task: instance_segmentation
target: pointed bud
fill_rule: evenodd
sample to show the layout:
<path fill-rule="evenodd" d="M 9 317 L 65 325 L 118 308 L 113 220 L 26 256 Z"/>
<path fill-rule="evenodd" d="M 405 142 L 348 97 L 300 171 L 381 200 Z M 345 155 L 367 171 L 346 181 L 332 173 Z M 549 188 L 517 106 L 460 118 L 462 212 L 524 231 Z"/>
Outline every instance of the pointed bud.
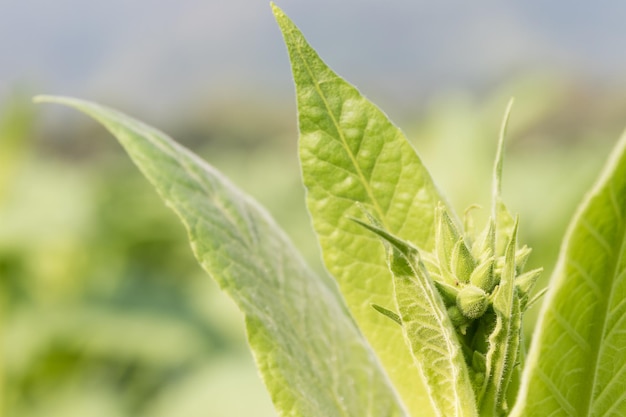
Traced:
<path fill-rule="evenodd" d="M 459 290 L 459 288 L 441 281 L 436 281 L 435 279 L 434 284 L 437 289 L 443 300 L 445 305 L 452 305 L 456 304 L 456 300 Z"/>
<path fill-rule="evenodd" d="M 465 235 L 465 237 L 469 247 L 473 247 L 473 243 L 476 237 L 477 232 L 476 229 L 474 219 L 472 212 L 477 209 L 481 208 L 481 206 L 477 204 L 473 204 L 467 208 L 464 212 L 463 221 L 463 228 Z"/>
<path fill-rule="evenodd" d="M 465 243 L 463 238 L 461 237 L 454 246 L 451 258 L 451 270 L 459 282 L 465 283 L 469 282 L 471 272 L 473 271 L 476 265 L 475 261 Z"/>
<path fill-rule="evenodd" d="M 527 295 L 531 291 L 535 284 L 538 278 L 543 270 L 543 268 L 539 268 L 524 273 L 520 275 L 515 278 L 515 284 L 519 292 L 523 295 Z"/>
<path fill-rule="evenodd" d="M 488 223 L 487 227 L 481 234 L 472 248 L 472 253 L 475 258 L 481 260 L 494 256 L 495 236 L 495 228 L 494 224 L 493 219 L 490 219 Z"/>
<path fill-rule="evenodd" d="M 486 293 L 480 288 L 473 285 L 467 285 L 458 292 L 457 299 L 457 306 L 464 316 L 470 319 L 476 319 L 482 316 L 486 311 L 489 305 L 489 301 Z"/>
<path fill-rule="evenodd" d="M 498 283 L 494 274 L 493 267 L 494 262 L 493 258 L 489 258 L 477 266 L 472 272 L 470 278 L 470 283 L 475 286 L 480 288 L 486 292 L 486 293 L 490 293 Z"/>
<path fill-rule="evenodd" d="M 525 245 L 525 246 L 520 249 L 517 250 L 515 256 L 516 269 L 518 272 L 522 271 L 532 251 L 532 249 Z"/>
<path fill-rule="evenodd" d="M 515 283 L 519 296 L 521 308 L 523 310 L 527 309 L 531 303 L 528 303 L 529 295 L 533 288 L 543 269 L 544 268 L 539 268 L 527 272 L 515 278 Z"/>
<path fill-rule="evenodd" d="M 436 237 L 442 246 L 442 249 L 447 249 L 446 253 L 450 253 L 454 245 L 460 237 L 460 234 L 454 223 L 447 213 L 445 206 L 439 205 L 436 210 L 436 214 L 435 214 L 437 226 Z"/>
<path fill-rule="evenodd" d="M 436 252 L 439 263 L 439 268 L 444 279 L 450 283 L 454 283 L 455 278 L 451 269 L 450 268 L 452 253 L 455 245 L 461 236 L 449 215 L 448 215 L 444 206 L 440 204 L 435 212 L 436 230 L 435 242 Z"/>

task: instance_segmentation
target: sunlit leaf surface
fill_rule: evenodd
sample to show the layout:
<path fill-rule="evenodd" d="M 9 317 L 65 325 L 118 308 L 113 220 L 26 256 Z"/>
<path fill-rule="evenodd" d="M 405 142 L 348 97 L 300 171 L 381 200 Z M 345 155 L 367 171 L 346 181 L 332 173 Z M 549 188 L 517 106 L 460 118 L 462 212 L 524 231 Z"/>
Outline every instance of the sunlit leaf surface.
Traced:
<path fill-rule="evenodd" d="M 543 314 L 532 345 L 527 368 L 523 378 L 521 395 L 512 414 L 516 416 L 626 416 L 626 137 L 623 136 L 599 180 L 579 209 L 569 229 L 543 310 Z"/>
<path fill-rule="evenodd" d="M 426 169 L 401 131 L 389 121 L 386 115 L 328 67 L 306 41 L 300 31 L 276 6 L 274 11 L 288 47 L 297 93 L 300 136 L 299 147 L 303 178 L 307 191 L 307 203 L 321 246 L 326 266 L 337 280 L 350 308 L 360 327 L 380 358 L 411 415 L 431 415 L 427 393 L 417 369 L 407 365 L 413 361 L 404 341 L 401 329 L 371 307 L 374 303 L 385 308 L 394 305 L 392 279 L 386 265 L 383 248 L 372 234 L 350 221 L 350 217 L 363 218 L 363 208 L 371 213 L 384 229 L 426 250 L 432 249 L 434 235 L 433 216 L 437 205 L 441 198 Z"/>

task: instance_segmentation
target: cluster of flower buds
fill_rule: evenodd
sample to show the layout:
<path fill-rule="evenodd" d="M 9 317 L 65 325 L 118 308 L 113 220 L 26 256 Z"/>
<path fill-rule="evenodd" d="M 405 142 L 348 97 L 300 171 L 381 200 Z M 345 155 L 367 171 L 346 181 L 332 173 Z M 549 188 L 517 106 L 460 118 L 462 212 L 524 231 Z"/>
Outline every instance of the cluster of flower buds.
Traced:
<path fill-rule="evenodd" d="M 387 249 L 389 269 L 393 278 L 393 290 L 396 312 L 373 303 L 375 310 L 402 326 L 405 339 L 425 378 L 437 385 L 441 384 L 441 373 L 433 363 L 452 363 L 451 381 L 469 381 L 472 385 L 480 415 L 507 415 L 510 408 L 509 398 L 514 398 L 519 387 L 519 369 L 524 357 L 522 338 L 522 315 L 544 292 L 528 298 L 542 270 L 523 271 L 531 250 L 526 246 L 518 248 L 518 220 L 512 217 L 501 199 L 501 186 L 504 140 L 509 113 L 512 105 L 510 101 L 502 124 L 493 172 L 491 217 L 482 233 L 475 233 L 468 210 L 463 231 L 449 215 L 443 202 L 436 207 L 434 215 L 434 239 L 422 243 L 425 247 L 415 247 L 410 242 L 387 231 L 375 217 L 362 207 L 368 222 L 357 219 L 351 219 L 378 236 Z"/>
<path fill-rule="evenodd" d="M 494 211 L 484 231 L 475 234 L 472 227 L 465 227 L 468 232 L 462 234 L 442 204 L 438 206 L 435 213 L 435 236 L 433 250 L 426 251 L 415 248 L 410 243 L 390 234 L 380 227 L 372 216 L 367 214 L 370 224 L 354 219 L 357 223 L 381 237 L 390 251 L 390 269 L 393 274 L 400 271 L 400 279 L 408 270 L 415 274 L 415 285 L 436 289 L 439 300 L 431 299 L 430 307 L 446 311 L 457 337 L 477 400 L 479 404 L 497 404 L 498 409 L 507 409 L 505 394 L 521 358 L 521 321 L 523 313 L 541 294 L 529 300 L 529 294 L 541 273 L 541 269 L 522 272 L 531 251 L 527 246 L 517 248 L 517 221 L 513 219 L 500 201 L 496 200 Z M 404 327 L 404 321 L 400 314 L 378 305 L 372 305 L 377 311 Z M 396 272 L 395 254 L 399 251 L 411 268 L 401 268 Z M 418 291 L 422 296 L 429 291 Z M 403 310 L 396 299 L 398 309 Z"/>
<path fill-rule="evenodd" d="M 504 252 L 505 244 L 498 245 L 497 238 L 506 239 L 506 232 L 498 236 L 494 220 L 490 219 L 486 229 L 479 236 L 463 235 L 441 204 L 436 210 L 435 219 L 436 226 L 434 251 L 430 253 L 421 252 L 422 258 L 427 269 L 446 305 L 451 321 L 461 334 L 465 335 L 474 321 L 483 317 L 488 310 L 499 285 L 505 260 Z M 522 271 L 531 251 L 526 245 L 515 253 L 516 294 L 519 298 L 522 311 L 529 307 L 528 296 L 541 272 L 541 268 L 524 273 Z"/>

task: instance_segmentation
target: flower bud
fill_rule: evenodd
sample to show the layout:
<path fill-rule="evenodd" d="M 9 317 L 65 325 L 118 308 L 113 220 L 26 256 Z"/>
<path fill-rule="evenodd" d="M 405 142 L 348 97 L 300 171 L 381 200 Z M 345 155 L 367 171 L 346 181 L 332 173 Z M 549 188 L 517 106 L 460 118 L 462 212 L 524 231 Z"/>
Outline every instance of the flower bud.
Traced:
<path fill-rule="evenodd" d="M 461 237 L 454 246 L 451 258 L 451 270 L 458 281 L 465 283 L 469 282 L 471 272 L 473 271 L 476 265 L 473 257 L 466 245 L 463 238 Z"/>
<path fill-rule="evenodd" d="M 543 269 L 544 268 L 539 268 L 524 273 L 520 275 L 515 278 L 515 285 L 517 289 L 518 294 L 522 310 L 524 310 L 537 299 L 535 297 L 529 303 L 529 295 L 533 288 Z"/>
<path fill-rule="evenodd" d="M 456 304 L 456 300 L 459 290 L 459 288 L 441 281 L 434 280 L 435 287 L 436 287 L 443 300 L 445 305 L 447 306 Z"/>
<path fill-rule="evenodd" d="M 497 280 L 493 270 L 493 258 L 490 258 L 478 265 L 472 272 L 470 278 L 470 283 L 475 286 L 480 288 L 487 293 L 491 292 L 497 284 Z"/>
<path fill-rule="evenodd" d="M 472 247 L 472 253 L 475 258 L 481 260 L 494 256 L 495 234 L 495 228 L 493 220 L 490 220 L 486 228 Z"/>
<path fill-rule="evenodd" d="M 489 301 L 486 292 L 480 288 L 470 284 L 460 290 L 457 296 L 457 306 L 464 316 L 470 319 L 476 319 L 482 316 L 486 311 L 489 305 Z"/>
<path fill-rule="evenodd" d="M 525 246 L 516 251 L 515 258 L 516 270 L 518 273 L 522 271 L 532 251 L 532 249 L 527 246 Z"/>
<path fill-rule="evenodd" d="M 442 274 L 446 280 L 454 281 L 452 276 L 451 278 L 452 270 L 450 269 L 452 253 L 455 245 L 461 236 L 454 223 L 447 213 L 445 208 L 443 205 L 439 205 L 435 213 L 436 234 L 435 237 L 435 249 Z"/>
<path fill-rule="evenodd" d="M 515 278 L 515 283 L 521 295 L 527 295 L 531 291 L 544 268 L 539 268 L 524 273 L 520 275 Z"/>

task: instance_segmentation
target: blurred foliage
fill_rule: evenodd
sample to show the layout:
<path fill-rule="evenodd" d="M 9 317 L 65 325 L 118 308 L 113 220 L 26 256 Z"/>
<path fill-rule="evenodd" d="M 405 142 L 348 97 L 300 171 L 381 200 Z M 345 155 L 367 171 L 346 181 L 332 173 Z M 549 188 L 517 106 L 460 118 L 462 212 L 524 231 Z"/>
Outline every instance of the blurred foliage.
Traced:
<path fill-rule="evenodd" d="M 121 152 L 104 153 L 101 157 L 63 159 L 49 152 L 43 154 L 33 146 L 34 115 L 30 103 L 15 99 L 2 110 L 5 116 L 0 133 L 0 154 L 12 164 L 2 165 L 3 183 L 0 210 L 0 272 L 2 347 L 2 415 L 8 417 L 51 416 L 198 416 L 275 415 L 244 343 L 243 327 L 238 313 L 194 261 L 183 229 Z M 246 392 L 246 402 L 239 399 L 242 392 Z"/>
<path fill-rule="evenodd" d="M 100 128 L 76 116 L 46 128 L 29 99 L 17 94 L 0 108 L 0 417 L 105 417 L 196 417 L 275 416 L 247 350 L 239 314 L 194 261 L 183 229 L 117 146 Z M 522 241 L 534 248 L 530 267 L 543 266 L 547 269 L 538 287 L 546 286 L 566 226 L 578 202 L 595 178 L 623 126 L 626 103 L 616 95 L 598 95 L 554 79 L 517 81 L 488 96 L 449 94 L 433 99 L 411 122 L 399 120 L 440 186 L 460 213 L 474 202 L 486 208 L 474 210 L 480 228 L 488 207 L 492 165 L 499 126 L 508 97 L 502 92 L 518 91 L 509 129 L 503 188 L 504 197 L 512 212 L 521 215 Z M 318 249 L 305 211 L 296 152 L 294 116 L 292 110 L 244 107 L 235 104 L 217 112 L 200 106 L 182 116 L 180 126 L 160 126 L 206 159 L 266 206 L 320 273 Z"/>

